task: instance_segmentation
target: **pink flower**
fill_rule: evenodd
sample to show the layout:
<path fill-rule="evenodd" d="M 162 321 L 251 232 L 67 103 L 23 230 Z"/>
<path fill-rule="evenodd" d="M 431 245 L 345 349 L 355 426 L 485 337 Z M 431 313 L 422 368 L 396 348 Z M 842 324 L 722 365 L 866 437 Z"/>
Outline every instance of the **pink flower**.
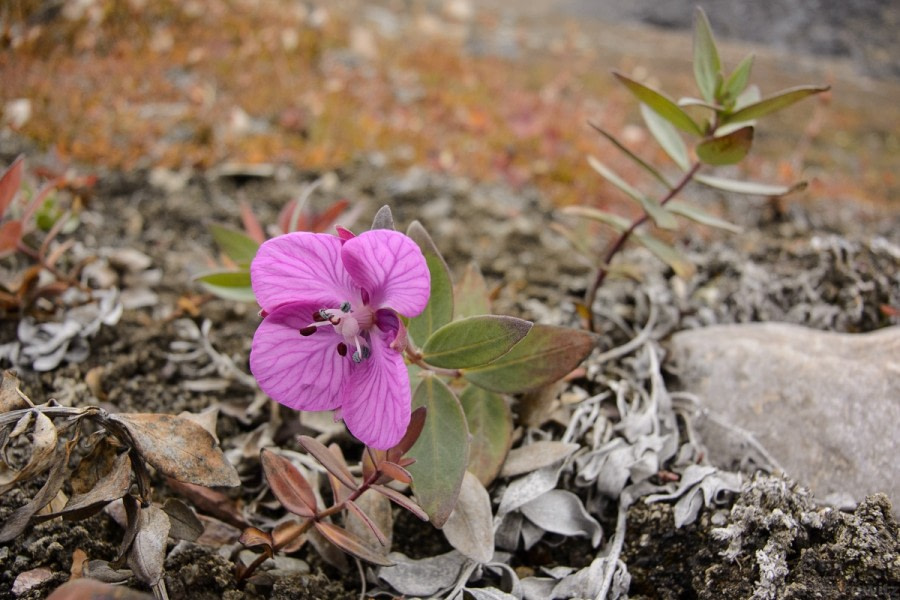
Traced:
<path fill-rule="evenodd" d="M 354 236 L 345 230 L 338 236 L 300 232 L 279 236 L 262 244 L 251 266 L 252 287 L 265 316 L 255 334 L 250 355 L 250 368 L 262 389 L 277 402 L 298 410 L 338 410 L 351 433 L 364 443 L 378 449 L 387 449 L 399 442 L 409 425 L 411 400 L 408 373 L 402 354 L 407 335 L 398 314 L 413 318 L 424 310 L 430 294 L 430 276 L 424 257 L 416 244 L 402 233 L 380 229 Z"/>

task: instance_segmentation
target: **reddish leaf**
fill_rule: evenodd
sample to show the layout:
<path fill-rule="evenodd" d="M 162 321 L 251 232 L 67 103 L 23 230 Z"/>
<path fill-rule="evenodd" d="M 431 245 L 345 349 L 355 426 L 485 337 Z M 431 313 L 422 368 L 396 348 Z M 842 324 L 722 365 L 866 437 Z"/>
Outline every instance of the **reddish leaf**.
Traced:
<path fill-rule="evenodd" d="M 370 531 L 374 534 L 378 542 L 383 546 L 387 546 L 387 539 L 382 531 L 362 509 L 355 503 L 349 500 L 346 504 L 350 511 L 362 520 Z"/>
<path fill-rule="evenodd" d="M 300 549 L 306 540 L 303 534 L 308 528 L 308 521 L 302 521 L 290 520 L 292 521 L 283 522 L 276 526 L 272 533 L 275 548 L 286 553 L 294 552 Z"/>
<path fill-rule="evenodd" d="M 0 179 L 0 217 L 2 217 L 12 202 L 21 185 L 24 162 L 24 155 L 19 155 L 13 162 L 4 172 Z"/>
<path fill-rule="evenodd" d="M 299 436 L 298 443 L 335 477 L 344 485 L 352 490 L 356 490 L 359 487 L 353 477 L 339 459 L 329 451 L 329 449 L 315 439 L 308 436 Z"/>
<path fill-rule="evenodd" d="M 401 457 L 413 446 L 418 439 L 424 427 L 427 409 L 423 406 L 418 408 L 412 412 L 409 424 L 406 432 L 400 442 L 392 448 L 387 451 L 387 459 L 393 462 L 398 462 Z"/>
<path fill-rule="evenodd" d="M 315 522 L 315 527 L 320 534 L 333 544 L 345 552 L 362 560 L 381 566 L 392 566 L 393 564 L 386 556 L 379 552 L 366 546 L 358 537 L 346 530 L 330 523 L 322 522 Z"/>
<path fill-rule="evenodd" d="M 241 200 L 239 204 L 243 225 L 248 236 L 260 245 L 267 240 L 262 227 L 247 201 Z"/>
<path fill-rule="evenodd" d="M 263 449 L 261 453 L 261 462 L 266 478 L 273 493 L 282 505 L 289 511 L 302 517 L 311 518 L 316 517 L 317 505 L 315 496 L 310 485 L 300 471 L 287 459 L 276 454 L 269 450 Z"/>
<path fill-rule="evenodd" d="M 251 548 L 260 546 L 264 546 L 264 551 L 271 557 L 275 543 L 272 534 L 261 530 L 255 527 L 247 527 L 242 533 L 238 541 L 246 547 Z"/>
<path fill-rule="evenodd" d="M 15 252 L 17 246 L 23 235 L 23 226 L 21 221 L 17 220 L 12 220 L 0 225 L 0 258 L 7 256 Z"/>
<path fill-rule="evenodd" d="M 380 471 L 392 479 L 405 484 L 411 484 L 412 478 L 407 470 L 394 463 L 388 461 L 384 461 L 379 466 Z"/>
<path fill-rule="evenodd" d="M 410 498 L 399 492 L 391 488 L 381 485 L 376 484 L 371 486 L 371 489 L 380 493 L 403 508 L 409 511 L 424 522 L 429 520 L 428 516 L 422 508 Z"/>
<path fill-rule="evenodd" d="M 332 489 L 335 503 L 339 504 L 348 498 L 353 491 L 348 488 L 333 474 L 329 471 L 328 476 Z M 339 446 L 333 443 L 327 448 L 338 462 L 340 466 L 340 470 L 345 472 L 346 475 L 352 478 L 347 467 L 346 462 Z"/>

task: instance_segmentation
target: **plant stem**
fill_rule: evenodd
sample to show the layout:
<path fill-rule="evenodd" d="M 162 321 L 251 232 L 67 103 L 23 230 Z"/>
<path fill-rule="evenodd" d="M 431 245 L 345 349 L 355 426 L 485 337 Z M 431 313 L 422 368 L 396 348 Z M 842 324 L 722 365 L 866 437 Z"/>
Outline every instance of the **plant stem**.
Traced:
<path fill-rule="evenodd" d="M 613 258 L 624 246 L 634 231 L 649 219 L 649 215 L 645 211 L 640 217 L 633 221 L 629 228 L 622 232 L 618 237 L 608 248 L 603 257 L 592 285 L 585 296 L 585 302 L 588 312 L 588 323 L 590 331 L 596 332 L 592 307 L 598 291 L 609 272 L 609 267 Z M 677 196 L 692 179 L 702 165 L 697 161 L 668 192 L 664 198 L 660 201 L 660 205 L 664 205 Z"/>
<path fill-rule="evenodd" d="M 461 377 L 461 370 L 457 369 L 440 368 L 429 364 L 424 361 L 422 354 L 415 350 L 412 350 L 408 347 L 406 351 L 407 358 L 414 364 L 425 370 L 431 371 L 437 374 L 444 375 L 453 378 Z"/>

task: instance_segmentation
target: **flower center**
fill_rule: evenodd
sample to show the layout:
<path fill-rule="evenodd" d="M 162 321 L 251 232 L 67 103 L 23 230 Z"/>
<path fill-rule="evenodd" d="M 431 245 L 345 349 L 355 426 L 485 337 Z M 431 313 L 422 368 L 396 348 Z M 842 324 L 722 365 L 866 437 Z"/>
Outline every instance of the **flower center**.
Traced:
<path fill-rule="evenodd" d="M 359 363 L 370 356 L 371 352 L 365 334 L 375 324 L 375 312 L 365 304 L 356 308 L 348 301 L 344 301 L 338 308 L 323 308 L 312 315 L 314 322 L 298 331 L 304 336 L 314 335 L 321 327 L 330 326 L 344 339 L 337 345 L 337 351 L 342 357 L 347 354 L 348 348 L 355 349 L 350 356 L 354 363 Z"/>

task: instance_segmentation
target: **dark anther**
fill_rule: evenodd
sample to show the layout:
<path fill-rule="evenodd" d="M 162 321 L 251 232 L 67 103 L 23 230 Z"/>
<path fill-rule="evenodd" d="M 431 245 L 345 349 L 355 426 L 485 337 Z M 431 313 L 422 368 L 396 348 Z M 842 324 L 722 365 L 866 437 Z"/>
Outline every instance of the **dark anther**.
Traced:
<path fill-rule="evenodd" d="M 300 335 L 304 336 L 308 336 L 314 334 L 317 330 L 318 328 L 312 325 L 310 325 L 299 330 Z"/>
<path fill-rule="evenodd" d="M 327 317 L 323 316 L 320 311 L 317 311 L 313 313 L 312 317 L 315 322 L 323 322 L 327 320 Z"/>
<path fill-rule="evenodd" d="M 339 355 L 343 357 L 346 356 L 348 350 L 346 344 L 342 342 L 340 342 L 337 346 L 337 351 Z"/>

